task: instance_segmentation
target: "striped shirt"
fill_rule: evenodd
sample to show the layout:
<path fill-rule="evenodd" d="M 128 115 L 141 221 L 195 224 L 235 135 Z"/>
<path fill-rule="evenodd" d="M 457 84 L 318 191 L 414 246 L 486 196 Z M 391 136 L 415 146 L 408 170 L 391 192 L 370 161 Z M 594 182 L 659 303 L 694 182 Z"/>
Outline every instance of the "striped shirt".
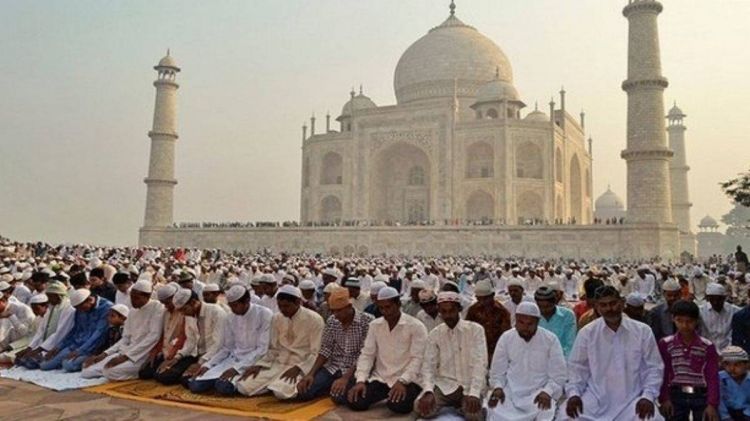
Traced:
<path fill-rule="evenodd" d="M 345 329 L 339 320 L 333 315 L 328 318 L 326 325 L 323 331 L 319 354 L 328 359 L 323 367 L 330 373 L 335 374 L 338 370 L 343 374 L 352 367 L 355 366 L 369 329 L 369 323 L 373 320 L 373 316 L 367 313 L 355 311 L 355 315 L 349 327 Z"/>
<path fill-rule="evenodd" d="M 684 386 L 705 387 L 707 391 L 707 403 L 716 407 L 719 403 L 718 356 L 715 346 L 708 340 L 697 335 L 693 339 L 689 344 L 684 342 L 681 335 L 677 334 L 660 339 L 658 346 L 665 365 L 664 378 L 660 395 L 660 402 L 670 399 L 670 389 L 674 386 Z"/>

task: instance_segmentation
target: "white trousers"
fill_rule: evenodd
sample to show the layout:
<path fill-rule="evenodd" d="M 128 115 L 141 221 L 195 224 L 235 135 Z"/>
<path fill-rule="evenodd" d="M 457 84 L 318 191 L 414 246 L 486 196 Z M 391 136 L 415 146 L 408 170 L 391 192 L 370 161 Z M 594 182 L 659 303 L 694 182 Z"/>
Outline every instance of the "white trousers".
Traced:
<path fill-rule="evenodd" d="M 100 377 L 104 377 L 111 381 L 119 381 L 137 379 L 139 370 L 146 361 L 142 361 L 132 362 L 128 360 L 112 368 L 105 368 L 105 365 L 112 359 L 119 355 L 111 355 L 99 362 L 82 370 L 81 375 L 82 378 L 88 379 Z"/>

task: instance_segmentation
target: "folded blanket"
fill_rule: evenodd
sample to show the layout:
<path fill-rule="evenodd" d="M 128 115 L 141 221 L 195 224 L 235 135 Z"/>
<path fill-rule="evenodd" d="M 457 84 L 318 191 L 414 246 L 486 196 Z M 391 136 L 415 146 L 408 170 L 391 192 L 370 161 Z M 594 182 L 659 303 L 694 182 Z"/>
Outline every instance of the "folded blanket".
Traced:
<path fill-rule="evenodd" d="M 3 378 L 27 382 L 55 391 L 61 391 L 79 389 L 103 384 L 107 382 L 107 378 L 85 379 L 81 378 L 80 373 L 68 373 L 61 370 L 46 371 L 38 370 L 29 370 L 23 367 L 15 367 L 8 369 L 0 370 L 0 377 Z"/>

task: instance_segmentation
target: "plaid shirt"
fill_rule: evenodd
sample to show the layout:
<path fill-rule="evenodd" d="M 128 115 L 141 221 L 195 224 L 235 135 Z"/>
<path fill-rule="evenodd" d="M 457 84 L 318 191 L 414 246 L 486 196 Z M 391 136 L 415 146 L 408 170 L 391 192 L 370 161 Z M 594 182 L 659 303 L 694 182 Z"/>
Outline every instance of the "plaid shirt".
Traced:
<path fill-rule="evenodd" d="M 367 335 L 370 322 L 374 319 L 372 315 L 356 311 L 352 322 L 346 330 L 335 316 L 329 316 L 323 332 L 320 353 L 320 354 L 328 359 L 323 367 L 330 373 L 333 374 L 340 370 L 342 374 L 349 369 L 355 366 Z"/>

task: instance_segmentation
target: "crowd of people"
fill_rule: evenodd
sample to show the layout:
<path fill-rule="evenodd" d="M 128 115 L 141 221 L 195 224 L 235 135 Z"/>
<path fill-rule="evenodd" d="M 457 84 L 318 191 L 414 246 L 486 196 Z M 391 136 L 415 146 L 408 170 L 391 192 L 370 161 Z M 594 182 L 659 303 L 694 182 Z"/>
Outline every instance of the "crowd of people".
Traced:
<path fill-rule="evenodd" d="M 750 308 L 747 301 L 750 284 L 747 256 L 739 247 L 734 255 L 703 262 L 597 262 L 449 256 L 437 258 L 375 257 L 333 257 L 276 253 L 227 253 L 217 250 L 100 247 L 0 241 L 0 361 L 34 370 L 60 370 L 113 381 L 142 378 L 185 387 L 195 393 L 247 396 L 271 393 L 280 400 L 308 401 L 326 397 L 357 412 L 383 401 L 395 413 L 431 418 L 450 407 L 469 420 L 632 420 L 641 419 L 750 420 Z"/>

